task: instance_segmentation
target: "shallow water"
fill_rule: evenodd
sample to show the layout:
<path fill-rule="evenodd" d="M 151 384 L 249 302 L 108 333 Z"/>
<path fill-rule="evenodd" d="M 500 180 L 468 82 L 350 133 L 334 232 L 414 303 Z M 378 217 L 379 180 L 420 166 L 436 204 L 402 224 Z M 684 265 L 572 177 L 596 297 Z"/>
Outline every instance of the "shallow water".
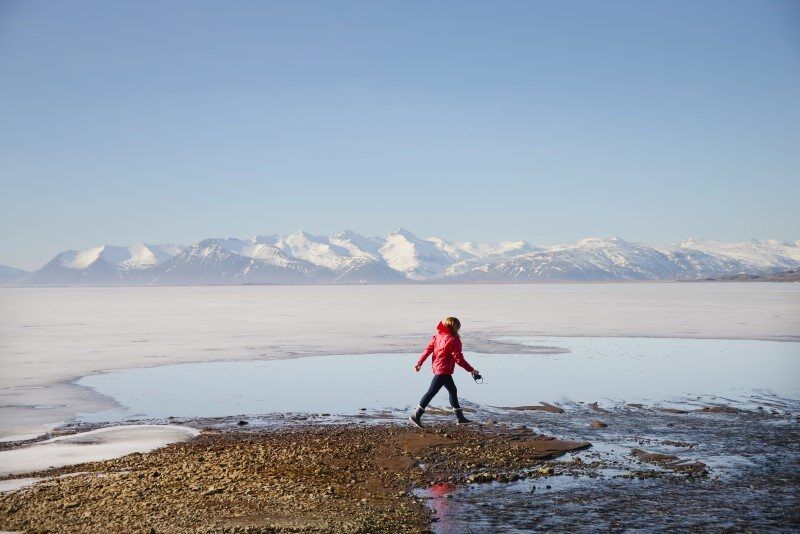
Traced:
<path fill-rule="evenodd" d="M 560 458 L 555 464 L 556 475 L 504 483 L 457 485 L 438 484 L 417 492 L 427 503 L 435 518 L 433 529 L 439 533 L 461 532 L 600 531 L 639 531 L 656 532 L 697 531 L 796 532 L 800 525 L 800 503 L 797 498 L 800 481 L 800 422 L 797 418 L 798 404 L 786 406 L 792 413 L 743 412 L 730 414 L 691 413 L 687 414 L 658 413 L 650 410 L 618 408 L 601 415 L 589 410 L 575 410 L 566 415 L 515 413 L 504 416 L 505 423 L 525 424 L 554 434 L 592 441 L 592 448 Z M 686 477 L 637 460 L 629 453 L 633 447 L 705 463 L 710 474 L 706 477 Z M 577 457 L 586 465 L 601 461 L 600 468 L 592 469 L 596 476 L 572 476 L 568 468 Z M 642 479 L 630 476 L 636 471 L 657 471 L 666 475 Z M 609 425 L 601 430 L 588 429 L 588 422 L 599 417 Z"/>
<path fill-rule="evenodd" d="M 775 400 L 800 398 L 800 343 L 764 341 L 651 338 L 542 338 L 513 338 L 520 343 L 557 347 L 570 351 L 556 354 L 492 355 L 467 353 L 467 358 L 486 377 L 483 384 L 475 384 L 466 372 L 457 369 L 456 377 L 460 397 L 467 404 L 486 409 L 533 404 L 543 401 L 565 404 L 596 402 L 610 406 L 633 402 L 673 406 L 702 405 L 721 403 L 751 406 Z M 377 354 L 306 357 L 286 360 L 196 363 L 131 369 L 83 377 L 76 383 L 111 397 L 121 405 L 119 410 L 81 415 L 80 421 L 114 421 L 135 418 L 196 418 L 288 412 L 302 412 L 352 415 L 363 411 L 403 411 L 415 405 L 431 379 L 428 363 L 418 375 L 411 370 L 416 355 Z M 434 400 L 433 405 L 447 405 L 444 390 Z"/>

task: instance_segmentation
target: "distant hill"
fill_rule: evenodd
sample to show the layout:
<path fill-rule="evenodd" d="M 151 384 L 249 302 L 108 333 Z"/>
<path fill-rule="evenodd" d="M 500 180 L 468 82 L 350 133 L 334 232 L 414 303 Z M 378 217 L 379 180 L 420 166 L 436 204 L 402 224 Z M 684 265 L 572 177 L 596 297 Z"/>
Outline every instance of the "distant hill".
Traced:
<path fill-rule="evenodd" d="M 17 283 L 27 277 L 30 273 L 26 271 L 8 266 L 0 265 L 0 285 L 12 284 Z"/>
<path fill-rule="evenodd" d="M 770 274 L 742 274 L 705 279 L 704 281 L 719 281 L 723 282 L 730 281 L 741 281 L 764 282 L 800 282 L 800 270 L 790 270 L 785 272 Z"/>

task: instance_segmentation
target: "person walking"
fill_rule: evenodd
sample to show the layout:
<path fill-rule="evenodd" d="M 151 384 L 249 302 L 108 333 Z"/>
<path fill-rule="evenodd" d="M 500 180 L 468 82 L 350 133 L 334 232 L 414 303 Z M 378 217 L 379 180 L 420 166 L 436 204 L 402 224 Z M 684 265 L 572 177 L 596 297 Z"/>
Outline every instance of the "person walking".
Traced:
<path fill-rule="evenodd" d="M 462 409 L 459 404 L 457 394 L 457 388 L 452 377 L 456 363 L 474 376 L 479 376 L 479 372 L 470 365 L 465 359 L 462 352 L 462 344 L 459 335 L 461 324 L 456 317 L 447 317 L 437 325 L 437 332 L 421 354 L 413 369 L 418 373 L 428 356 L 432 356 L 432 365 L 434 376 L 428 390 L 423 396 L 415 413 L 408 418 L 417 426 L 422 428 L 421 418 L 430 402 L 443 386 L 449 393 L 450 404 L 455 413 L 458 424 L 467 424 L 473 422 L 464 417 Z"/>

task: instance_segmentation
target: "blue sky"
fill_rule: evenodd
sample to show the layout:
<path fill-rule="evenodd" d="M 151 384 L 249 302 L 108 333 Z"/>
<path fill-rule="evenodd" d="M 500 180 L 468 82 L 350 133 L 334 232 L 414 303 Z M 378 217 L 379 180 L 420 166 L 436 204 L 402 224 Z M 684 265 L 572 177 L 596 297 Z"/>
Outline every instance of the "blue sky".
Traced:
<path fill-rule="evenodd" d="M 435 234 L 456 240 L 525 239 L 545 245 L 592 235 L 618 236 L 637 241 L 676 242 L 690 235 L 735 241 L 755 238 L 800 239 L 800 1 L 539 2 L 196 1 L 148 2 L 1 0 L 0 11 L 0 263 L 34 269 L 61 250 L 103 243 L 192 242 L 210 236 L 247 236 L 301 229 L 323 234 L 346 228 L 377 236 L 402 225 L 423 236 Z"/>

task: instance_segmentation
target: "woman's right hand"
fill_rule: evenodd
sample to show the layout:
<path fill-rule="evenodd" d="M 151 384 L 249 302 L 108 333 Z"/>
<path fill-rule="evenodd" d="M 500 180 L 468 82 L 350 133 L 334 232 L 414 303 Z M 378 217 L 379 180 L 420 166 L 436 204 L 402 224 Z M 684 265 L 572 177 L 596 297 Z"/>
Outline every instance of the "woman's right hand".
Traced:
<path fill-rule="evenodd" d="M 413 367 L 414 371 L 418 373 L 420 371 L 421 367 L 420 365 L 414 365 Z"/>

